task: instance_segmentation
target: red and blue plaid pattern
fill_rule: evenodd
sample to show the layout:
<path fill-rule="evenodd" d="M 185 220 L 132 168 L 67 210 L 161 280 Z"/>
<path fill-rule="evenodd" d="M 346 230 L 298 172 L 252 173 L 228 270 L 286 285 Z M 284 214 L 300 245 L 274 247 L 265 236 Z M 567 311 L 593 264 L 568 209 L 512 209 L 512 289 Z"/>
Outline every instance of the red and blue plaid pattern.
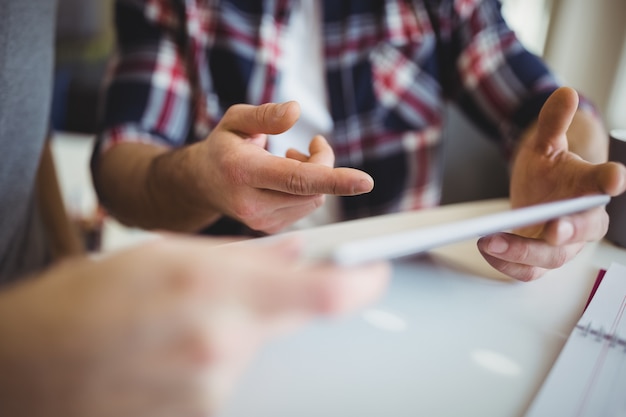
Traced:
<path fill-rule="evenodd" d="M 487 135 L 501 142 L 505 152 L 511 149 L 520 133 L 536 117 L 544 101 L 559 85 L 540 59 L 526 51 L 502 19 L 498 0 L 439 0 L 434 11 L 440 36 L 438 41 L 423 0 L 324 0 L 323 7 L 324 59 L 334 130 L 329 140 L 335 149 L 338 165 L 363 169 L 375 178 L 375 191 L 363 196 L 342 198 L 345 219 L 437 205 L 440 194 L 441 133 L 444 104 L 441 74 L 447 74 L 445 97 L 460 107 Z M 108 80 L 103 113 L 103 132 L 99 136 L 97 153 L 123 141 L 146 141 L 174 147 L 204 139 L 230 106 L 237 103 L 261 104 L 272 100 L 285 58 L 280 50 L 293 0 L 117 0 L 116 8 L 118 51 Z"/>

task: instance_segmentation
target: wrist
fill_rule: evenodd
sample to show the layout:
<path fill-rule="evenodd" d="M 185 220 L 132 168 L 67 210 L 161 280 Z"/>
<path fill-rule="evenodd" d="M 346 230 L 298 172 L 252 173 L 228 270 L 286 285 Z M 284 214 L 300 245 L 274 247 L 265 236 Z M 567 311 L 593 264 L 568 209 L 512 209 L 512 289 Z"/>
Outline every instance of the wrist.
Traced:
<path fill-rule="evenodd" d="M 168 222 L 176 231 L 189 232 L 195 232 L 214 223 L 222 217 L 222 213 L 210 202 L 211 190 L 206 186 L 207 180 L 196 160 L 198 151 L 197 143 L 159 155 L 150 161 L 144 181 L 145 199 L 150 207 L 162 217 L 170 217 Z"/>

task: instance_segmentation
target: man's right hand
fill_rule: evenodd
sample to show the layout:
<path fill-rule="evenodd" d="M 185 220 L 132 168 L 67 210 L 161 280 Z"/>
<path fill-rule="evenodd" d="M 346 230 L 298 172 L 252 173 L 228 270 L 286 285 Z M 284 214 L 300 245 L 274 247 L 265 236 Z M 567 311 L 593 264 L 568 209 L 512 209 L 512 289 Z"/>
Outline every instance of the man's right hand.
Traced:
<path fill-rule="evenodd" d="M 287 158 L 273 155 L 266 150 L 267 134 L 278 134 L 290 129 L 299 117 L 299 106 L 295 101 L 281 104 L 265 104 L 260 106 L 236 105 L 229 109 L 221 121 L 205 141 L 189 147 L 186 151 L 194 153 L 190 158 L 198 168 L 198 180 L 202 179 L 202 197 L 220 212 L 241 221 L 253 229 L 270 233 L 276 232 L 309 214 L 324 203 L 324 194 L 341 195 L 356 195 L 368 192 L 373 188 L 373 179 L 364 172 L 349 168 L 333 168 L 334 154 L 331 147 L 323 137 L 317 136 L 311 141 L 308 156 L 293 152 L 288 152 Z"/>
<path fill-rule="evenodd" d="M 324 194 L 343 195 L 356 195 L 369 192 L 373 187 L 373 179 L 364 172 L 349 168 L 333 168 L 334 153 L 324 138 L 317 136 L 310 143 L 309 156 L 290 149 L 285 157 L 273 155 L 266 150 L 267 134 L 278 134 L 290 129 L 299 117 L 299 106 L 295 101 L 281 104 L 265 104 L 260 106 L 234 105 L 227 111 L 221 121 L 205 140 L 175 150 L 133 138 L 118 143 L 103 152 L 94 171 L 94 182 L 100 198 L 110 213 L 125 224 L 150 229 L 163 229 L 186 232 L 197 232 L 225 215 L 238 220 L 255 230 L 271 233 L 276 232 L 304 217 L 324 203 Z"/>

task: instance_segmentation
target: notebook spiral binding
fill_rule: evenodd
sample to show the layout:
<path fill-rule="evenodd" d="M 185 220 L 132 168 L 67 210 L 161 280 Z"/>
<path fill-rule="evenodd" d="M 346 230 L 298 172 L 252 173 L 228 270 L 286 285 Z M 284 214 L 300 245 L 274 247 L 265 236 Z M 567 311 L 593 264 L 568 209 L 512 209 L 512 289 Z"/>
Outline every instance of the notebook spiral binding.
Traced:
<path fill-rule="evenodd" d="M 590 322 L 586 324 L 577 324 L 576 329 L 580 331 L 580 335 L 584 337 L 590 337 L 594 338 L 598 342 L 607 342 L 610 348 L 622 348 L 626 354 L 626 338 L 619 335 L 615 332 L 605 331 L 603 326 L 598 327 L 594 327 L 592 323 Z"/>

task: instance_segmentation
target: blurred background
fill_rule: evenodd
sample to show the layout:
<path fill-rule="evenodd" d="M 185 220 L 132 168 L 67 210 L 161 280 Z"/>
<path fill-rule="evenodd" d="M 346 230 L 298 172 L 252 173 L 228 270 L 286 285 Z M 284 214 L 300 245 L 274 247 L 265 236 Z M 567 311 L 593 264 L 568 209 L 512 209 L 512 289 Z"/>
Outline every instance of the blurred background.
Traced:
<path fill-rule="evenodd" d="M 501 0 L 503 13 L 508 23 L 528 49 L 543 58 L 551 69 L 568 85 L 583 93 L 596 105 L 609 129 L 626 127 L 626 0 Z M 500 149 L 486 139 L 452 107 L 449 112 L 445 145 L 445 161 L 443 175 L 442 204 L 508 196 L 508 168 L 500 153 Z"/>
<path fill-rule="evenodd" d="M 626 0 L 502 0 L 504 16 L 528 49 L 545 58 L 548 64 L 565 83 L 581 91 L 597 105 L 608 128 L 626 128 Z M 91 187 L 87 162 L 96 126 L 98 96 L 107 61 L 114 47 L 113 18 L 113 0 L 60 0 L 58 13 L 57 58 L 52 123 L 56 132 L 53 146 L 63 192 L 70 210 L 77 217 L 90 217 L 97 212 L 95 196 Z M 508 187 L 507 166 L 500 156 L 499 149 L 471 126 L 454 108 L 450 108 L 446 130 L 445 167 L 443 174 L 442 204 L 506 196 Z"/>
<path fill-rule="evenodd" d="M 566 83 L 582 91 L 597 104 L 609 128 L 625 127 L 626 119 L 626 0 L 502 0 L 503 9 L 506 19 L 529 49 L 545 58 L 554 71 L 561 76 Z M 95 131 L 97 97 L 107 58 L 111 53 L 114 43 L 114 35 L 112 25 L 112 0 L 60 0 L 58 14 L 56 90 L 54 125 L 58 130 L 91 133 Z"/>
<path fill-rule="evenodd" d="M 52 119 L 53 126 L 56 130 L 93 134 L 96 130 L 97 101 L 108 58 L 111 54 L 114 46 L 113 11 L 113 0 L 59 0 L 57 19 L 55 89 Z"/>

